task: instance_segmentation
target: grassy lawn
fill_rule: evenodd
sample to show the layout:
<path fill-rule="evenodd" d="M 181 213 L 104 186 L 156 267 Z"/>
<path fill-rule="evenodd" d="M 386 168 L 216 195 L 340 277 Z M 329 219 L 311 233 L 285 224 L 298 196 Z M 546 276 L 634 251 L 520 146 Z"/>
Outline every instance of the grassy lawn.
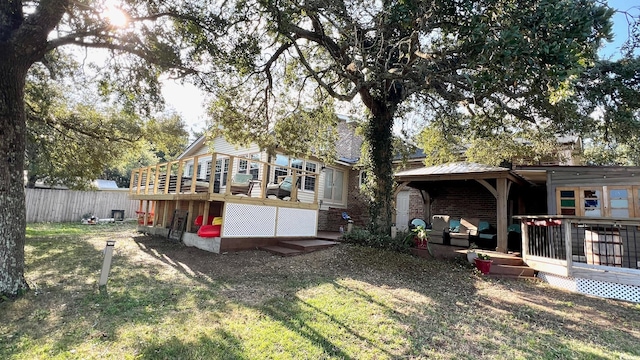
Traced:
<path fill-rule="evenodd" d="M 640 305 L 567 293 L 536 282 L 488 280 L 478 276 L 463 262 L 419 259 L 406 255 L 341 244 L 334 248 L 297 257 L 281 258 L 258 250 L 218 255 L 136 233 L 132 223 L 88 226 L 68 225 L 30 225 L 27 230 L 26 277 L 33 290 L 18 300 L 0 302 L 0 359 L 35 359 L 39 358 L 82 359 L 461 359 L 640 359 Z M 106 290 L 97 287 L 105 241 L 116 239 L 113 265 Z"/>

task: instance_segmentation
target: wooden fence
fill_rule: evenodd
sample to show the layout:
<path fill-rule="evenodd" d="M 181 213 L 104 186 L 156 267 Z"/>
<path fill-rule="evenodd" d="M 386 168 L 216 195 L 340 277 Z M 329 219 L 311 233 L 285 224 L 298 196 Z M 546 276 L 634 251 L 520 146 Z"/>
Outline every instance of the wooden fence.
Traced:
<path fill-rule="evenodd" d="M 79 191 L 63 190 L 41 189 L 29 189 L 25 189 L 26 199 L 26 219 L 27 223 L 41 222 L 79 222 L 84 214 L 92 214 L 99 218 L 112 218 L 112 210 L 125 210 L 124 218 L 135 218 L 139 202 L 134 200 L 130 200 L 127 191 Z"/>

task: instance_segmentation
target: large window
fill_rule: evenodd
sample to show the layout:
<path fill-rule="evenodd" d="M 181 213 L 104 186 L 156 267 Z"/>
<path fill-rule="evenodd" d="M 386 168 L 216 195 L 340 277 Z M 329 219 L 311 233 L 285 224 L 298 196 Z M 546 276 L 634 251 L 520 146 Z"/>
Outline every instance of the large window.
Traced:
<path fill-rule="evenodd" d="M 316 179 L 316 175 L 304 175 L 307 173 L 316 173 L 318 168 L 318 164 L 307 160 L 299 159 L 290 159 L 286 156 L 277 154 L 275 162 L 276 166 L 274 170 L 275 181 L 279 181 L 282 177 L 291 175 L 289 167 L 295 169 L 298 178 L 297 185 L 298 189 L 309 191 L 315 191 Z"/>
<path fill-rule="evenodd" d="M 563 215 L 595 217 L 606 217 L 621 218 L 640 217 L 640 187 L 632 186 L 590 186 L 588 187 L 569 187 L 556 189 L 557 213 Z"/>

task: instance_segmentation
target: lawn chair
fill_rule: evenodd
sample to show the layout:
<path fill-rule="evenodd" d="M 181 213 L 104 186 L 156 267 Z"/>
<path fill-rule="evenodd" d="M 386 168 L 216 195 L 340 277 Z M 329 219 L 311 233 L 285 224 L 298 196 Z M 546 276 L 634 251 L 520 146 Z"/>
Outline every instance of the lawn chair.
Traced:
<path fill-rule="evenodd" d="M 251 196 L 251 193 L 253 185 L 253 174 L 242 174 L 238 173 L 233 176 L 230 186 L 231 188 L 230 190 L 232 195 L 240 194 L 242 195 Z"/>
<path fill-rule="evenodd" d="M 292 180 L 291 176 L 287 176 L 278 184 L 271 184 L 267 185 L 266 196 L 268 197 L 272 195 L 279 199 L 283 200 L 286 197 L 291 197 L 292 184 Z M 298 177 L 297 182 L 300 182 L 300 177 Z"/>

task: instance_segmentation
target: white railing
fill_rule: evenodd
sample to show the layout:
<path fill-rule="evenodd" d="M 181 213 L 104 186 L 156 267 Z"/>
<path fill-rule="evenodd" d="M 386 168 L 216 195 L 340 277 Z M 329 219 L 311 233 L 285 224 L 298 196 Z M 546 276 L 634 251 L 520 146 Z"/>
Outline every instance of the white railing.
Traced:
<path fill-rule="evenodd" d="M 581 278 L 627 285 L 640 286 L 640 219 L 620 219 L 554 216 L 517 216 L 521 220 L 522 240 L 522 255 L 525 262 L 535 270 L 566 277 Z"/>

